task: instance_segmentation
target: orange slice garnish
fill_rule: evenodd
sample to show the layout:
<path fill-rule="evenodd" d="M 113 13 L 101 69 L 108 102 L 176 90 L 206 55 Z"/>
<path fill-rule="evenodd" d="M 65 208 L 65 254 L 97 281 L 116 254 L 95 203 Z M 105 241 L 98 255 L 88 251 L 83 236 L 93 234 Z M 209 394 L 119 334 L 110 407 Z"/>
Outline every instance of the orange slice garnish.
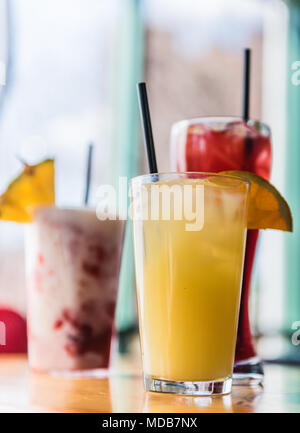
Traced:
<path fill-rule="evenodd" d="M 11 182 L 4 193 L 0 197 L 0 220 L 13 221 L 23 223 L 32 221 L 32 209 L 37 206 L 49 205 L 53 205 L 55 201 L 54 170 L 54 159 L 47 159 L 35 165 L 31 165 L 25 164 L 23 170 L 18 177 Z"/>
<path fill-rule="evenodd" d="M 275 187 L 269 182 L 260 176 L 250 172 L 232 170 L 234 171 L 224 171 L 221 174 L 237 177 L 245 180 L 249 182 L 250 186 L 248 208 L 248 221 L 247 225 L 248 229 L 273 229 L 291 232 L 293 231 L 293 222 L 290 208 L 287 202 Z"/>

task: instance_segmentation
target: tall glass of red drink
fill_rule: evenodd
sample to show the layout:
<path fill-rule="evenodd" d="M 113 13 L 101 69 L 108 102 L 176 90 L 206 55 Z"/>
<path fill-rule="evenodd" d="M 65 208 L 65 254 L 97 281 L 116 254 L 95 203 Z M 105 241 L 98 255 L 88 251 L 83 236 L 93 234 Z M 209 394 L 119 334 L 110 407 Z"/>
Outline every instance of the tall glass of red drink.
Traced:
<path fill-rule="evenodd" d="M 243 170 L 253 172 L 269 180 L 271 167 L 271 152 L 270 129 L 263 123 L 250 120 L 246 123 L 239 117 L 204 117 L 188 120 L 184 120 L 174 124 L 171 133 L 171 160 L 172 168 L 182 172 L 204 171 L 211 172 L 218 172 L 226 170 Z M 251 332 L 248 307 L 250 291 L 251 276 L 258 237 L 258 230 L 248 230 L 247 237 L 239 322 L 235 357 L 234 376 L 234 384 L 260 384 L 263 379 L 263 366 L 256 353 Z"/>

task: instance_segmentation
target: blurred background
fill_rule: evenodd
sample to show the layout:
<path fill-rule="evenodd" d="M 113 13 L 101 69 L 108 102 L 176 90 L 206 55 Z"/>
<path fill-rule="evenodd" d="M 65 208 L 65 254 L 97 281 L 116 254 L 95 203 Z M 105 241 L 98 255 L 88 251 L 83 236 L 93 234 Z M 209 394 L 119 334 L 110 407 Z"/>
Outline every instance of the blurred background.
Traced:
<path fill-rule="evenodd" d="M 292 81 L 292 64 L 300 58 L 300 1 L 262 0 L 184 0 L 25 0 L 0 0 L 0 191 L 4 190 L 7 184 L 20 169 L 19 157 L 31 164 L 47 156 L 55 156 L 57 203 L 61 205 L 82 205 L 84 190 L 85 156 L 88 143 L 95 145 L 91 200 L 96 202 L 96 187 L 101 183 L 117 183 L 119 175 L 131 177 L 146 170 L 139 130 L 139 120 L 135 84 L 142 79 L 147 80 L 159 170 L 169 170 L 169 134 L 172 123 L 178 120 L 205 115 L 241 115 L 242 83 L 242 51 L 245 46 L 252 48 L 251 118 L 259 119 L 271 126 L 273 151 L 272 181 L 290 202 L 293 211 L 295 231 L 291 234 L 271 231 L 262 234 L 255 266 L 251 303 L 252 329 L 259 338 L 258 351 L 263 358 L 300 362 L 300 346 L 293 345 L 290 339 L 293 323 L 300 320 L 300 234 L 299 230 L 300 202 L 300 124 L 298 120 L 300 105 L 300 89 Z M 0 222 L 0 307 L 10 307 L 25 316 L 25 292 L 23 254 L 23 227 L 17 224 Z M 135 287 L 130 226 L 127 226 L 117 312 L 117 328 L 121 337 L 119 350 L 126 351 L 132 334 L 136 331 Z"/>

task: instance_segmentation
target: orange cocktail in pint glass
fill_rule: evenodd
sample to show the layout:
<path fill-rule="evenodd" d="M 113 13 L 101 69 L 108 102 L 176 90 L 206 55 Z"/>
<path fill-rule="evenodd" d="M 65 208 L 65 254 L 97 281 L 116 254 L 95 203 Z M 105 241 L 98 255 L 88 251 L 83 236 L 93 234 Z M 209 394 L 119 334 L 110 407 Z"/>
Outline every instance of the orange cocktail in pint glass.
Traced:
<path fill-rule="evenodd" d="M 247 219 L 247 199 L 249 184 L 244 180 L 219 175 L 203 173 L 171 173 L 141 176 L 133 179 L 131 186 L 135 257 L 139 319 L 145 386 L 147 390 L 181 394 L 204 395 L 230 392 L 235 348 Z M 163 209 L 164 200 L 169 200 L 169 216 Z M 195 221 L 191 221 L 191 215 L 195 215 Z M 194 210 L 188 214 L 187 209 Z M 201 196 L 202 202 L 197 204 Z"/>

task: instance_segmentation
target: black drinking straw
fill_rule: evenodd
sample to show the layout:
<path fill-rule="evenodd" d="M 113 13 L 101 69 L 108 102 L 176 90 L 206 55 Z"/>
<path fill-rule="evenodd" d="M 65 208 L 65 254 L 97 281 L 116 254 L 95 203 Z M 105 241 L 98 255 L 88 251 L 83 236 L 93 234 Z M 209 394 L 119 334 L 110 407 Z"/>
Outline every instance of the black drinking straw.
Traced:
<path fill-rule="evenodd" d="M 247 123 L 249 119 L 250 97 L 250 78 L 251 56 L 251 51 L 249 48 L 245 48 L 247 49 L 244 49 L 244 60 L 243 81 L 243 104 L 242 102 L 243 118 L 244 122 Z"/>
<path fill-rule="evenodd" d="M 92 160 L 93 154 L 93 150 L 94 148 L 93 143 L 90 143 L 88 147 L 87 157 L 86 164 L 86 172 L 85 187 L 84 204 L 87 205 L 89 200 L 90 185 L 91 177 Z"/>
<path fill-rule="evenodd" d="M 141 82 L 137 84 L 138 99 L 139 103 L 140 114 L 143 132 L 144 141 L 146 152 L 149 171 L 152 174 L 158 172 L 153 137 L 150 113 L 148 100 L 146 87 L 146 83 Z"/>

